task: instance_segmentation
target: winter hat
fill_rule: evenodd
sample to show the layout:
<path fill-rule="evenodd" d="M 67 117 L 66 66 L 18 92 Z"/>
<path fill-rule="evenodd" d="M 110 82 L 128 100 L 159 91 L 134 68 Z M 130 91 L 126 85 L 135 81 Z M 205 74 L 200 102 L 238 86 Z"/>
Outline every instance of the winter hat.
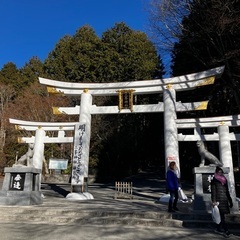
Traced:
<path fill-rule="evenodd" d="M 224 173 L 222 169 L 223 168 L 221 168 L 218 166 L 217 165 L 215 172 L 216 173 L 220 171 L 222 171 Z"/>

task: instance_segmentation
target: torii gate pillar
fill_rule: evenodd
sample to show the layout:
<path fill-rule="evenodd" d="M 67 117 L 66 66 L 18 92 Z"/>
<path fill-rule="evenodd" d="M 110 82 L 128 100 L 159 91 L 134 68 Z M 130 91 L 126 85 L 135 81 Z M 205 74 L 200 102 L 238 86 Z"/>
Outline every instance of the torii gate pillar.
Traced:
<path fill-rule="evenodd" d="M 163 91 L 164 111 L 164 132 L 165 154 L 165 164 L 166 172 L 170 162 L 175 161 L 177 166 L 177 174 L 180 179 L 180 172 L 178 144 L 178 134 L 176 122 L 175 123 L 176 117 L 176 93 L 174 89 L 172 89 L 170 85 Z"/>
<path fill-rule="evenodd" d="M 222 162 L 224 167 L 228 167 L 230 170 L 228 174 L 229 182 L 229 188 L 230 194 L 233 200 L 233 206 L 232 210 L 237 212 L 239 209 L 238 202 L 234 199 L 236 199 L 235 182 L 233 172 L 234 174 L 233 168 L 232 153 L 231 149 L 231 145 L 229 135 L 229 127 L 225 125 L 220 125 L 222 126 L 218 126 L 219 142 L 219 151 L 221 162 Z"/>
<path fill-rule="evenodd" d="M 46 132 L 42 129 L 40 128 L 36 130 L 34 146 L 33 162 L 33 166 L 36 168 L 41 170 L 42 172 L 42 168 L 44 156 L 44 139 L 46 135 Z"/>

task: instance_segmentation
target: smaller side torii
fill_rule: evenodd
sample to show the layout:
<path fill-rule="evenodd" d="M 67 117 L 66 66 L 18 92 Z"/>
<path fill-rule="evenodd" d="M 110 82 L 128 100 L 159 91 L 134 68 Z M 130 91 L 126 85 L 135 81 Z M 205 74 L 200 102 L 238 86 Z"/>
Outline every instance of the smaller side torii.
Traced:
<path fill-rule="evenodd" d="M 43 163 L 44 159 L 44 143 L 73 143 L 73 137 L 65 137 L 65 131 L 74 131 L 75 125 L 78 123 L 72 122 L 67 123 L 63 122 L 37 122 L 25 121 L 9 118 L 10 123 L 15 124 L 16 130 L 23 131 L 34 131 L 36 132 L 35 136 L 29 137 L 19 137 L 18 140 L 19 143 L 27 143 L 32 147 L 29 153 L 29 148 L 27 153 L 22 156 L 15 165 L 20 166 L 23 162 L 27 160 L 27 165 L 30 165 L 34 167 L 42 170 Z M 46 136 L 46 131 L 58 131 L 58 137 L 50 137 Z"/>
<path fill-rule="evenodd" d="M 240 133 L 235 133 L 231 131 L 230 127 L 240 127 L 240 115 L 231 115 L 229 116 L 224 116 L 204 118 L 188 119 L 177 119 L 176 124 L 178 129 L 193 129 L 193 134 L 186 134 L 178 133 L 178 141 L 218 141 L 219 145 L 219 151 L 220 161 L 224 167 L 229 168 L 229 188 L 231 196 L 236 199 L 235 183 L 233 167 L 233 163 L 231 145 L 231 141 L 240 141 Z M 216 132 L 209 134 L 204 134 L 201 132 L 201 128 L 216 128 Z M 238 206 L 234 204 L 234 209 L 238 212 Z"/>

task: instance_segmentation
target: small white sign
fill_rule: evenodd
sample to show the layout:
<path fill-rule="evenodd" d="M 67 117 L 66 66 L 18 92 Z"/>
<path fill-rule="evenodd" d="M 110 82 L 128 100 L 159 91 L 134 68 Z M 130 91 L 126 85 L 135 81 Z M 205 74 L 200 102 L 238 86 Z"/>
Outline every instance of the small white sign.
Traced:
<path fill-rule="evenodd" d="M 68 163 L 68 159 L 56 159 L 50 158 L 49 161 L 49 169 L 59 169 L 63 170 L 67 169 Z"/>

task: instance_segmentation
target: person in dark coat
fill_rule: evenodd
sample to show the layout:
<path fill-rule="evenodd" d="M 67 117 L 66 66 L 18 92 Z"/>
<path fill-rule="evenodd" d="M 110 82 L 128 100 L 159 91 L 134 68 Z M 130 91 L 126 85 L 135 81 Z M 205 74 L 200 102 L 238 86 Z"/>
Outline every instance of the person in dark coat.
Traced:
<path fill-rule="evenodd" d="M 230 236 L 230 233 L 226 225 L 225 220 L 225 214 L 229 214 L 230 213 L 230 209 L 231 207 L 232 209 L 233 205 L 232 199 L 229 192 L 228 183 L 223 171 L 222 168 L 221 168 L 217 166 L 215 172 L 214 176 L 211 182 L 211 196 L 212 204 L 213 206 L 217 205 L 217 201 L 219 203 L 218 207 L 220 212 L 221 220 L 220 224 L 217 224 L 217 228 L 215 232 L 222 233 L 226 236 Z"/>
<path fill-rule="evenodd" d="M 167 190 L 170 194 L 169 202 L 168 207 L 168 212 L 173 212 L 178 211 L 177 205 L 178 199 L 178 191 L 179 187 L 178 178 L 176 172 L 176 163 L 174 162 L 170 162 L 168 171 L 167 172 Z"/>

